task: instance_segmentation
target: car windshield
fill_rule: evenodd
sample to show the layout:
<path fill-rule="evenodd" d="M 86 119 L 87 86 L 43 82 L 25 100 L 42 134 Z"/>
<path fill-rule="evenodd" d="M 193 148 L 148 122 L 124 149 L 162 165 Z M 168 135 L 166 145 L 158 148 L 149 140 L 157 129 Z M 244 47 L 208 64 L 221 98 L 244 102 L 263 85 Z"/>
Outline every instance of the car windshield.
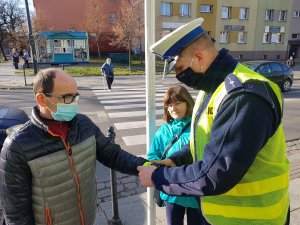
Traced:
<path fill-rule="evenodd" d="M 252 70 L 255 70 L 257 68 L 258 64 L 250 63 L 245 63 L 243 64 Z"/>

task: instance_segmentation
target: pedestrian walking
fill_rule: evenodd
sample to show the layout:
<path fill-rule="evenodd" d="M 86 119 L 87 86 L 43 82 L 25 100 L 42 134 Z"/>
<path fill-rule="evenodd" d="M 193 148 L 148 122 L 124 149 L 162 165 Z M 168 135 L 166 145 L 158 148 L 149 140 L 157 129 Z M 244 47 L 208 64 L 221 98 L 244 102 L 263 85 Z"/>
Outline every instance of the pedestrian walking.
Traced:
<path fill-rule="evenodd" d="M 148 160 L 158 160 L 162 158 L 167 158 L 179 150 L 185 145 L 189 143 L 191 118 L 194 105 L 194 100 L 186 88 L 180 85 L 176 85 L 168 89 L 164 97 L 164 109 L 163 120 L 166 122 L 157 130 L 150 148 L 147 154 Z M 185 212 L 187 216 L 187 225 L 202 225 L 198 219 L 200 214 L 199 203 L 195 197 L 171 196 L 161 192 L 160 197 L 164 202 L 167 220 L 168 225 L 183 225 Z"/>
<path fill-rule="evenodd" d="M 287 60 L 286 65 L 291 68 L 293 68 L 295 64 L 293 57 L 294 56 L 289 56 L 291 57 Z"/>
<path fill-rule="evenodd" d="M 105 62 L 101 67 L 102 77 L 103 75 L 106 79 L 107 85 L 109 90 L 111 90 L 111 86 L 113 82 L 114 78 L 114 67 L 112 63 L 110 58 L 107 58 Z"/>
<path fill-rule="evenodd" d="M 28 52 L 25 48 L 23 51 L 24 66 L 27 68 L 30 68 L 29 61 L 30 57 Z"/>
<path fill-rule="evenodd" d="M 13 60 L 13 64 L 16 70 L 17 69 L 20 67 L 18 67 L 19 61 L 19 53 L 15 50 L 17 49 L 13 48 L 11 54 L 11 56 Z"/>
<path fill-rule="evenodd" d="M 202 26 L 203 18 L 197 18 L 173 31 L 151 46 L 150 50 L 167 61 L 168 71 L 174 68 L 177 80 L 199 91 L 193 111 L 190 138 L 190 143 L 168 158 L 154 163 L 163 165 L 159 167 L 153 165 L 138 167 L 140 179 L 143 186 L 152 187 L 171 195 L 200 197 L 202 216 L 198 218 L 203 224 L 228 225 L 245 224 L 249 225 L 260 224 L 273 224 L 280 225 L 289 224 L 289 176 L 290 166 L 286 154 L 286 144 L 282 123 L 283 101 L 279 86 L 243 65 L 233 58 L 226 49 L 217 50 L 211 39 L 206 33 Z"/>
<path fill-rule="evenodd" d="M 38 224 L 43 225 L 57 224 L 72 225 L 93 225 L 96 214 L 97 193 L 96 180 L 96 160 L 108 167 L 127 174 L 137 175 L 137 166 L 144 164 L 148 160 L 133 155 L 121 149 L 119 145 L 112 143 L 87 116 L 77 113 L 79 94 L 76 82 L 73 77 L 62 70 L 53 68 L 40 71 L 36 76 L 33 85 L 34 97 L 37 104 L 32 110 L 31 119 L 15 132 L 7 137 L 2 148 L 0 158 L 0 201 L 7 224 L 30 225 Z"/>

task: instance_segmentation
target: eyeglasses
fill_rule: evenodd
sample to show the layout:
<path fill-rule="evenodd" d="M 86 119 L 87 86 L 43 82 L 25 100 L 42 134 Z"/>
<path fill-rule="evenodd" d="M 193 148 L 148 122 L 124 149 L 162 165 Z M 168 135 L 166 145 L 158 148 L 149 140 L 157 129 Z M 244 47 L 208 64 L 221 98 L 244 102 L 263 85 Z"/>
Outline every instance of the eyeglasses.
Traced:
<path fill-rule="evenodd" d="M 178 107 L 182 102 L 177 102 L 170 104 L 165 107 L 168 109 Z"/>
<path fill-rule="evenodd" d="M 171 57 L 165 60 L 165 69 L 164 67 L 165 74 L 168 74 L 173 68 L 177 62 L 178 60 L 185 59 L 190 59 L 194 57 L 185 57 L 178 55 L 174 57 Z"/>
<path fill-rule="evenodd" d="M 76 95 L 69 94 L 61 95 L 61 96 L 53 94 L 54 93 L 45 93 L 45 96 L 50 97 L 57 97 L 55 98 L 63 99 L 65 104 L 71 104 L 73 102 L 78 102 L 80 94 L 78 93 L 74 94 Z"/>

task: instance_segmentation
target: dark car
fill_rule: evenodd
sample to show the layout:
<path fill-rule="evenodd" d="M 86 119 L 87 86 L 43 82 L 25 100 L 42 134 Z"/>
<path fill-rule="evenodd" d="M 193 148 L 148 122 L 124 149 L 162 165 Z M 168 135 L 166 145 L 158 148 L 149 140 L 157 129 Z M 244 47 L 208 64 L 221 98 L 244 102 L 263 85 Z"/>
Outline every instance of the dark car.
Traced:
<path fill-rule="evenodd" d="M 286 65 L 279 62 L 273 61 L 247 61 L 243 62 L 243 64 L 251 69 L 267 78 L 277 84 L 278 84 L 281 89 L 285 92 L 289 91 L 293 83 L 293 79 L 294 71 Z"/>
<path fill-rule="evenodd" d="M 2 146 L 7 134 L 13 127 L 17 125 L 22 124 L 29 120 L 29 118 L 27 114 L 22 110 L 21 109 L 4 106 L 0 106 L 0 152 L 2 147 Z"/>

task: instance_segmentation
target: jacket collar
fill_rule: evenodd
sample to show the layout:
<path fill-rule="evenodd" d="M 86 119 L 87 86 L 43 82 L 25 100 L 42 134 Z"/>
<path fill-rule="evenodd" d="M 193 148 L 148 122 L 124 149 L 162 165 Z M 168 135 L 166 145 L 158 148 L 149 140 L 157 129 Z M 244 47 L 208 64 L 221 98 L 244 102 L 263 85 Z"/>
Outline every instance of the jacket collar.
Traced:
<path fill-rule="evenodd" d="M 216 58 L 207 70 L 203 75 L 203 78 L 197 89 L 203 90 L 204 91 L 208 93 L 213 93 L 216 89 L 224 80 L 227 75 L 233 72 L 238 62 L 230 55 L 229 55 L 227 50 L 222 48 L 219 52 L 218 56 Z"/>

